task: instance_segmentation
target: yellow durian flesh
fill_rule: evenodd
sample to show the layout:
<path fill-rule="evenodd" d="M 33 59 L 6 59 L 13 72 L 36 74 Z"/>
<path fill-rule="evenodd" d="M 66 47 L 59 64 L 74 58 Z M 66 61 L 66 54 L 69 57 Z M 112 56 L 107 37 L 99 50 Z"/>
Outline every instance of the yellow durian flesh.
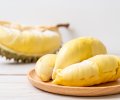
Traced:
<path fill-rule="evenodd" d="M 6 58 L 7 59 L 13 59 L 15 61 L 19 63 L 25 63 L 36 62 L 39 58 L 40 57 L 46 54 L 52 53 L 56 53 L 58 51 L 62 44 L 62 41 L 59 29 L 59 27 L 64 27 L 68 28 L 69 26 L 69 24 L 60 24 L 53 26 L 25 26 L 13 23 L 6 21 L 0 21 L 0 55 Z"/>
<path fill-rule="evenodd" d="M 58 69 L 56 78 L 55 79 L 53 82 L 54 84 L 58 84 L 68 86 L 90 86 L 103 83 L 118 80 L 116 79 L 120 78 L 120 58 L 116 56 L 110 55 L 98 55 L 96 56 L 95 56 L 84 61 L 79 63 L 73 64 L 67 67 L 60 71 L 60 69 Z"/>
<path fill-rule="evenodd" d="M 41 56 L 48 53 L 53 53 L 57 50 L 58 50 L 61 44 L 61 39 L 60 34 L 56 31 L 46 30 L 43 32 L 38 28 L 29 29 L 25 30 L 20 30 L 13 28 L 6 27 L 4 26 L 0 26 L 0 47 L 5 49 L 6 50 L 17 53 L 18 54 L 30 56 Z"/>
<path fill-rule="evenodd" d="M 42 56 L 37 62 L 35 67 L 35 71 L 38 76 L 38 78 L 39 76 L 41 80 L 44 81 L 48 81 L 52 78 L 52 74 L 55 62 L 56 58 L 56 54 L 49 54 Z"/>
<path fill-rule="evenodd" d="M 70 41 L 63 45 L 63 46 L 58 53 L 56 60 L 55 67 L 53 71 L 53 73 L 52 78 L 55 79 L 57 69 L 62 69 L 72 64 L 77 63 L 89 58 L 98 54 L 106 54 L 107 52 L 105 47 L 103 43 L 97 39 L 90 37 L 79 37 L 81 38 L 74 39 Z"/>

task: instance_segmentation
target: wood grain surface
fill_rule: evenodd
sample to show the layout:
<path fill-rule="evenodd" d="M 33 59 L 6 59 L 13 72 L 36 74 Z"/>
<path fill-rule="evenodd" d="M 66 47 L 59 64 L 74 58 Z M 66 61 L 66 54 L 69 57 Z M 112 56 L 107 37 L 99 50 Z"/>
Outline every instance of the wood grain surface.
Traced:
<path fill-rule="evenodd" d="M 36 74 L 34 69 L 31 69 L 28 74 L 28 76 L 27 74 L 29 80 L 32 84 L 34 86 L 42 90 L 53 93 L 58 94 L 66 95 L 77 96 L 100 96 L 114 94 L 120 93 L 120 78 L 118 81 L 112 82 L 107 83 L 94 86 L 88 87 L 73 87 L 65 86 L 55 85 L 50 82 L 42 82 L 38 76 Z"/>

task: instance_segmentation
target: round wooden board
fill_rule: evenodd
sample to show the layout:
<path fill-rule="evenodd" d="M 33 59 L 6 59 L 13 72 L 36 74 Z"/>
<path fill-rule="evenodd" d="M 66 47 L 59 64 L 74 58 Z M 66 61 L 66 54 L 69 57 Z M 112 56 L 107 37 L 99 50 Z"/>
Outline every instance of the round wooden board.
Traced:
<path fill-rule="evenodd" d="M 30 70 L 28 74 L 27 73 L 28 78 L 32 85 L 39 89 L 41 89 L 41 90 L 57 94 L 67 95 L 76 96 L 100 96 L 114 94 L 120 93 L 120 78 L 118 81 L 112 82 L 107 83 L 94 86 L 90 87 L 78 87 L 62 86 L 53 84 L 50 82 L 42 82 L 38 76 L 36 74 L 34 69 L 33 69 L 31 70 Z"/>

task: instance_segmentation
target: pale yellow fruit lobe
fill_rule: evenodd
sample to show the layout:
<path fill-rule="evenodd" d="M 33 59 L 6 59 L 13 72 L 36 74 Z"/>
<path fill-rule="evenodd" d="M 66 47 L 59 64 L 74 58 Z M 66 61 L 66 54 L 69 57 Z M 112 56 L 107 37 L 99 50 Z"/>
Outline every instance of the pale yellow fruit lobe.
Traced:
<path fill-rule="evenodd" d="M 90 86 L 94 85 L 108 82 L 118 80 L 116 79 L 120 78 L 120 58 L 116 56 L 112 55 L 97 55 L 82 62 L 74 64 L 71 65 L 58 72 L 56 77 L 54 81 L 52 82 L 55 84 L 57 84 L 69 86 Z"/>
<path fill-rule="evenodd" d="M 106 54 L 107 52 L 107 51 L 103 43 L 97 39 L 96 38 L 88 37 L 79 37 L 81 38 L 74 39 L 70 41 L 63 45 L 63 46 L 58 53 L 56 60 L 55 67 L 53 71 L 53 73 L 52 78 L 55 79 L 56 74 L 56 70 L 58 69 L 62 69 L 72 64 L 80 62 L 93 56 L 100 54 Z"/>
<path fill-rule="evenodd" d="M 39 76 L 37 77 L 41 77 L 39 78 L 43 81 L 48 81 L 52 78 L 52 74 L 55 63 L 56 58 L 56 54 L 49 54 L 42 56 L 37 62 L 35 68 L 36 74 Z"/>

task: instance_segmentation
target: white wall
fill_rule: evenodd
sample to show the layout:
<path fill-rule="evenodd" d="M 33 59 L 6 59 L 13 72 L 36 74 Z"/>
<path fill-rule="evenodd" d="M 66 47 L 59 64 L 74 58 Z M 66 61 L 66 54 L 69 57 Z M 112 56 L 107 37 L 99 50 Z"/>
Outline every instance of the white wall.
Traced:
<path fill-rule="evenodd" d="M 14 21 L 20 23 L 26 24 L 43 25 L 54 24 L 62 22 L 70 22 L 71 26 L 74 30 L 74 32 L 73 33 L 66 31 L 67 30 L 62 31 L 64 35 L 64 42 L 72 38 L 70 37 L 85 36 L 92 36 L 96 37 L 100 39 L 105 43 L 108 48 L 110 52 L 120 54 L 120 28 L 120 0 L 0 0 L 0 20 L 7 20 Z"/>

